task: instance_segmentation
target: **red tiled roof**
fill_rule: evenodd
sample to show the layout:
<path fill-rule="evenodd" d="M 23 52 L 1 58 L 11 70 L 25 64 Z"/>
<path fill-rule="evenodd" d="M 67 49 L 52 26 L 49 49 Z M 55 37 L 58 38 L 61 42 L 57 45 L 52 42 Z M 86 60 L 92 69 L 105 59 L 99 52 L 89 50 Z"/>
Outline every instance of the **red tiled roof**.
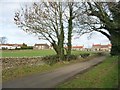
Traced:
<path fill-rule="evenodd" d="M 0 46 L 4 45 L 9 46 L 22 46 L 22 44 L 0 44 Z"/>
<path fill-rule="evenodd" d="M 111 44 L 105 45 L 97 44 L 93 44 L 93 48 L 95 46 L 102 48 L 108 48 L 109 46 L 113 46 Z"/>
<path fill-rule="evenodd" d="M 50 46 L 47 44 L 36 44 L 33 46 Z"/>
<path fill-rule="evenodd" d="M 71 48 L 83 48 L 83 46 L 74 46 Z"/>
<path fill-rule="evenodd" d="M 101 48 L 108 48 L 108 45 L 101 45 Z"/>
<path fill-rule="evenodd" d="M 93 46 L 101 46 L 101 44 L 93 44 Z"/>
<path fill-rule="evenodd" d="M 108 48 L 108 47 L 113 45 L 109 44 L 107 45 L 101 45 L 101 48 Z"/>
<path fill-rule="evenodd" d="M 112 44 L 108 44 L 108 46 L 112 46 Z"/>
<path fill-rule="evenodd" d="M 72 46 L 72 48 L 83 48 L 85 46 Z M 68 48 L 66 45 L 64 48 Z"/>

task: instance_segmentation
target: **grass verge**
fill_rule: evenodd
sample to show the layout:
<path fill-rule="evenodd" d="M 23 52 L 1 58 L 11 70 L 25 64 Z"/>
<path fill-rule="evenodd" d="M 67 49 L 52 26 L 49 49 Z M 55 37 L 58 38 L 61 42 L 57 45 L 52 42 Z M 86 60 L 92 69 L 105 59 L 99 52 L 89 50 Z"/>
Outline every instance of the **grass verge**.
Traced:
<path fill-rule="evenodd" d="M 55 69 L 56 68 L 63 66 L 64 64 L 57 63 L 51 66 L 46 64 L 45 65 L 33 66 L 29 66 L 25 65 L 27 66 L 22 66 L 9 69 L 5 70 L 2 71 L 2 78 L 3 82 L 8 80 L 12 80 L 16 78 L 20 78 L 24 76 L 31 75 L 31 74 L 40 73 L 48 71 L 51 71 Z"/>
<path fill-rule="evenodd" d="M 118 57 L 116 56 L 114 57 L 107 57 L 105 61 L 97 66 L 93 68 L 87 72 L 82 74 L 77 75 L 75 78 L 62 84 L 57 86 L 56 88 L 114 88 L 118 87 Z"/>

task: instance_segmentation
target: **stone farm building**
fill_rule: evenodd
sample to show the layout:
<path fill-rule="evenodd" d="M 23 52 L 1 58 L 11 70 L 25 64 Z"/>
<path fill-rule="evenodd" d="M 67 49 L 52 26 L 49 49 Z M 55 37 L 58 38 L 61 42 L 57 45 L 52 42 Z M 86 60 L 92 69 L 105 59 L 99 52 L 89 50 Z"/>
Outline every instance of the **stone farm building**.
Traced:
<path fill-rule="evenodd" d="M 17 49 L 21 48 L 22 44 L 0 44 L 0 49 L 14 49 L 19 48 Z"/>
<path fill-rule="evenodd" d="M 44 49 L 49 49 L 49 45 L 47 44 L 35 44 L 33 48 L 33 49 L 37 50 Z"/>
<path fill-rule="evenodd" d="M 93 44 L 92 48 L 90 49 L 93 51 L 110 51 L 111 49 L 111 44 L 105 45 L 97 44 Z"/>

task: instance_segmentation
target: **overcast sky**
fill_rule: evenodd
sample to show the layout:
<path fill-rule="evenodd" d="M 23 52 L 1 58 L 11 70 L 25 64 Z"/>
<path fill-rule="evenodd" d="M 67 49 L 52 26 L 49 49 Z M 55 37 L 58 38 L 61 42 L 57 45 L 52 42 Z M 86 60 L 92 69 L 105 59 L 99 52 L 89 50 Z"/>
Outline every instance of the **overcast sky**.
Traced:
<path fill-rule="evenodd" d="M 38 40 L 37 36 L 35 36 L 31 34 L 29 34 L 25 32 L 21 29 L 17 27 L 14 23 L 14 14 L 16 10 L 20 8 L 23 4 L 25 4 L 24 0 L 0 0 L 0 37 L 4 36 L 7 37 L 8 41 L 6 42 L 11 43 L 15 43 L 20 44 L 25 43 L 29 45 L 34 45 L 36 43 L 46 43 L 50 44 L 46 41 L 40 40 Z M 94 32 L 91 38 L 92 39 L 88 39 L 88 34 L 86 34 L 78 38 L 77 36 L 77 39 L 75 35 L 75 38 L 74 36 L 72 41 L 73 45 L 84 45 L 85 47 L 89 47 L 93 44 L 109 44 L 110 42 L 105 36 L 99 33 L 95 32 Z M 29 2 L 26 2 L 26 3 L 30 3 L 34 0 L 29 0 Z M 35 0 L 37 1 L 39 0 Z"/>

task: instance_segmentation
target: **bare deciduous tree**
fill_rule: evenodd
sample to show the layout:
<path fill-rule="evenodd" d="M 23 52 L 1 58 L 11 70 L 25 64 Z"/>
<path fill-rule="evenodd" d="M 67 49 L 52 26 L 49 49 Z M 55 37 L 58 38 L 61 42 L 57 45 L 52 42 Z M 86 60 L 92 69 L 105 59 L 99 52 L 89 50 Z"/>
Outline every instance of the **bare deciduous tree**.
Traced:
<path fill-rule="evenodd" d="M 24 9 L 23 7 L 21 11 L 22 12 L 18 11 L 15 13 L 15 17 L 14 19 L 16 24 L 24 30 L 24 31 L 36 34 L 37 36 L 38 34 L 39 39 L 43 39 L 49 41 L 53 47 L 57 54 L 61 59 L 64 59 L 64 49 L 63 45 L 64 41 L 64 32 L 63 28 L 64 30 L 63 23 L 63 18 L 62 16 L 64 7 L 62 6 L 62 2 L 41 2 L 39 3 L 33 3 L 31 7 L 26 6 Z"/>
<path fill-rule="evenodd" d="M 2 44 L 6 44 L 7 40 L 7 37 L 0 37 L 0 43 Z"/>

